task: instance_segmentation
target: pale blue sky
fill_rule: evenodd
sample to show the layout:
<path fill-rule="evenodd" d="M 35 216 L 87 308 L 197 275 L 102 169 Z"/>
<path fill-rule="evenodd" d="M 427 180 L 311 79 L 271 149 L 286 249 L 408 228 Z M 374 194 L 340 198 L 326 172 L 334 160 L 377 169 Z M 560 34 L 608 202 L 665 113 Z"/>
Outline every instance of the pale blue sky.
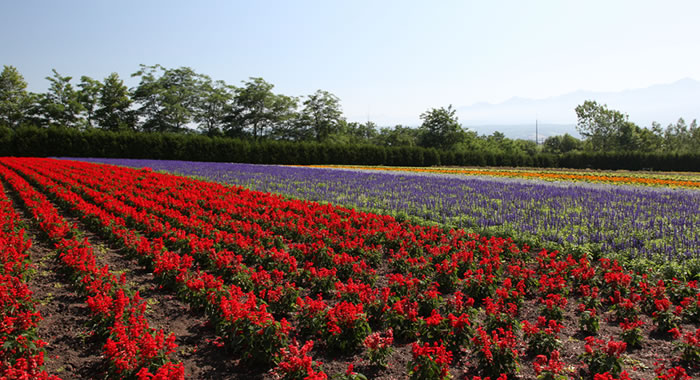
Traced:
<path fill-rule="evenodd" d="M 700 1 L 521 1 L 261 1 L 5 1 L 0 2 L 0 64 L 16 66 L 34 91 L 45 91 L 52 68 L 78 79 L 82 74 L 100 79 L 115 71 L 132 86 L 137 83 L 128 76 L 137 70 L 140 63 L 189 68 L 236 85 L 251 76 L 260 76 L 274 84 L 277 92 L 299 97 L 323 88 L 339 96 L 348 120 L 366 121 L 368 115 L 382 126 L 396 123 L 419 124 L 419 114 L 432 107 L 469 105 L 479 101 L 500 102 L 511 97 L 542 98 L 578 90 L 613 91 L 672 82 L 685 77 L 700 79 L 700 29 L 697 25 Z"/>

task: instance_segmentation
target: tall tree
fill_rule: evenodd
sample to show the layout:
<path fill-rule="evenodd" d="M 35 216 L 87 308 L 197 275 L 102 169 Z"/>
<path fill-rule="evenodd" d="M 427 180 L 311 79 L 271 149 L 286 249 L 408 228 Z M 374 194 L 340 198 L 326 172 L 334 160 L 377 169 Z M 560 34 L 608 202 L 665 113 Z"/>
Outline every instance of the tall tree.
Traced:
<path fill-rule="evenodd" d="M 365 123 L 360 123 L 354 122 L 348 123 L 345 133 L 349 136 L 351 143 L 362 143 L 366 144 L 372 142 L 378 137 L 379 133 L 377 129 L 377 125 L 373 121 L 368 121 Z"/>
<path fill-rule="evenodd" d="M 450 105 L 446 108 L 442 107 L 438 109 L 434 108 L 427 111 L 419 116 L 423 122 L 420 128 L 421 134 L 419 141 L 420 146 L 431 147 L 442 149 L 447 149 L 460 142 L 464 139 L 464 134 L 461 126 L 455 114 L 456 110 Z"/>
<path fill-rule="evenodd" d="M 133 91 L 132 100 L 140 105 L 137 111 L 143 122 L 142 127 L 145 131 L 166 132 L 176 132 L 183 131 L 187 124 L 191 122 L 193 117 L 198 94 L 198 76 L 190 67 L 183 67 L 175 69 L 167 69 L 160 65 L 148 66 L 142 64 L 140 70 L 133 74 L 132 77 L 141 77 L 138 87 Z"/>
<path fill-rule="evenodd" d="M 302 122 L 310 126 L 314 133 L 316 140 L 320 142 L 324 141 L 333 133 L 337 131 L 342 119 L 342 112 L 339 98 L 330 92 L 322 90 L 318 90 L 313 94 L 308 96 L 303 103 L 304 107 L 301 114 Z"/>
<path fill-rule="evenodd" d="M 82 76 L 79 85 L 79 89 L 77 97 L 78 101 L 82 106 L 86 115 L 86 126 L 91 129 L 94 125 L 95 112 L 98 106 L 99 98 L 102 87 L 102 83 L 87 76 Z"/>
<path fill-rule="evenodd" d="M 197 100 L 194 105 L 194 121 L 198 123 L 200 131 L 210 136 L 217 136 L 222 134 L 223 128 L 226 122 L 226 116 L 231 113 L 232 104 L 234 97 L 235 87 L 227 84 L 223 81 L 212 81 L 211 78 L 205 75 L 201 75 L 198 87 L 198 93 Z"/>
<path fill-rule="evenodd" d="M 246 131 L 255 139 L 271 134 L 275 134 L 294 126 L 293 122 L 297 116 L 297 98 L 272 93 L 274 85 L 258 77 L 252 77 L 241 87 L 236 89 L 234 107 L 231 119 L 230 128 L 241 128 Z"/>
<path fill-rule="evenodd" d="M 420 130 L 416 128 L 405 127 L 401 125 L 397 125 L 392 128 L 381 128 L 379 134 L 375 139 L 380 145 L 389 146 L 416 146 L 417 144 Z"/>
<path fill-rule="evenodd" d="M 136 115 L 131 109 L 132 102 L 129 96 L 129 91 L 117 73 L 112 73 L 105 78 L 101 86 L 97 108 L 95 111 L 95 118 L 100 127 L 107 130 L 113 131 L 134 130 L 136 126 Z"/>
<path fill-rule="evenodd" d="M 53 77 L 45 77 L 51 83 L 47 92 L 42 97 L 40 101 L 44 112 L 45 120 L 48 124 L 63 126 L 73 128 L 77 128 L 83 125 L 81 113 L 85 110 L 78 98 L 79 93 L 74 89 L 71 83 L 72 77 L 68 76 L 62 76 L 53 68 Z"/>
<path fill-rule="evenodd" d="M 12 128 L 18 127 L 23 121 L 32 103 L 32 98 L 26 90 L 27 84 L 22 76 L 15 67 L 5 65 L 0 76 L 0 125 L 5 125 Z"/>
<path fill-rule="evenodd" d="M 608 109 L 606 105 L 601 105 L 594 101 L 587 100 L 581 105 L 577 106 L 575 110 L 578 118 L 576 129 L 590 144 L 591 148 L 595 151 L 607 151 L 625 149 L 631 149 L 627 144 L 633 144 L 633 135 L 636 131 L 635 127 L 628 119 L 627 115 L 615 110 Z"/>

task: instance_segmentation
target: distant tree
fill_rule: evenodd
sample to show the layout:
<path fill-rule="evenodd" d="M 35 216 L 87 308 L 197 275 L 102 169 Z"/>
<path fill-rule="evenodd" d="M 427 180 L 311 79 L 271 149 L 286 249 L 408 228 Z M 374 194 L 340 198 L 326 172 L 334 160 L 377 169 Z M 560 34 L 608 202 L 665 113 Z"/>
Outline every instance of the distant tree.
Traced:
<path fill-rule="evenodd" d="M 95 119 L 100 127 L 107 130 L 114 131 L 134 130 L 136 126 L 136 114 L 131 109 L 132 102 L 127 88 L 119 77 L 117 73 L 112 73 L 105 78 L 101 87 L 97 107 L 95 111 Z"/>
<path fill-rule="evenodd" d="M 32 104 L 32 98 L 26 90 L 27 84 L 22 76 L 15 67 L 5 65 L 0 76 L 0 125 L 5 125 L 12 128 L 18 127 L 25 119 Z"/>
<path fill-rule="evenodd" d="M 564 135 L 550 136 L 545 140 L 544 145 L 544 151 L 548 153 L 555 153 L 553 154 L 566 153 L 572 151 L 581 149 L 582 145 L 581 141 L 567 133 Z"/>
<path fill-rule="evenodd" d="M 531 140 L 517 139 L 513 140 L 512 149 L 513 147 L 512 153 L 519 153 L 533 156 L 539 152 L 539 148 L 535 141 Z"/>
<path fill-rule="evenodd" d="M 339 98 L 328 91 L 318 90 L 313 94 L 309 95 L 303 103 L 304 107 L 301 113 L 301 122 L 309 126 L 314 133 L 315 139 L 320 142 L 325 141 L 329 136 L 337 131 L 343 118 Z"/>
<path fill-rule="evenodd" d="M 142 64 L 140 70 L 133 74 L 132 77 L 141 77 L 139 85 L 133 92 L 132 97 L 133 101 L 140 105 L 137 111 L 143 122 L 142 129 L 146 131 L 167 132 L 182 132 L 191 121 L 195 112 L 194 108 L 197 101 L 198 91 L 198 76 L 190 67 L 182 67 L 175 69 L 166 69 L 160 65 L 148 66 Z"/>
<path fill-rule="evenodd" d="M 696 118 L 690 124 L 688 129 L 689 137 L 689 142 L 688 151 L 692 153 L 696 153 L 700 152 L 700 126 L 699 128 Z"/>
<path fill-rule="evenodd" d="M 635 124 L 631 122 L 624 122 L 620 127 L 617 132 L 615 137 L 616 149 L 622 151 L 640 151 L 643 147 L 641 137 L 641 128 Z"/>
<path fill-rule="evenodd" d="M 446 108 L 443 107 L 438 109 L 434 108 L 427 111 L 420 115 L 422 122 L 420 129 L 421 132 L 419 140 L 419 145 L 426 147 L 432 147 L 440 149 L 449 149 L 454 145 L 460 143 L 464 138 L 464 134 L 456 116 L 455 115 L 456 111 L 451 105 Z"/>
<path fill-rule="evenodd" d="M 576 128 L 581 135 L 590 143 L 592 150 L 597 151 L 626 150 L 635 150 L 636 141 L 634 136 L 639 128 L 628 120 L 628 116 L 618 111 L 608 109 L 606 105 L 601 105 L 594 101 L 587 100 L 581 105 L 577 106 L 575 110 L 577 115 L 578 120 Z"/>
<path fill-rule="evenodd" d="M 52 125 L 57 125 L 72 128 L 77 128 L 83 126 L 83 120 L 80 114 L 85 110 L 79 99 L 79 92 L 74 89 L 71 83 L 72 77 L 68 76 L 62 76 L 53 68 L 53 76 L 45 78 L 51 82 L 48 92 L 43 95 L 40 100 L 46 123 Z"/>
<path fill-rule="evenodd" d="M 663 130 L 663 148 L 665 152 L 682 153 L 696 153 L 700 152 L 700 131 L 697 125 L 697 121 L 693 120 L 688 126 L 683 118 L 681 118 L 674 124 L 669 124 L 665 130 Z M 660 131 L 660 126 L 656 122 L 656 126 Z"/>
<path fill-rule="evenodd" d="M 100 93 L 102 88 L 102 83 L 87 76 L 82 76 L 81 81 L 78 86 L 79 90 L 77 96 L 78 101 L 81 105 L 86 115 L 85 121 L 86 123 L 86 127 L 90 128 L 94 127 L 94 123 L 95 113 L 98 106 Z"/>
<path fill-rule="evenodd" d="M 235 87 L 227 84 L 223 81 L 212 81 L 211 78 L 205 75 L 200 75 L 200 82 L 198 86 L 199 92 L 194 108 L 194 121 L 198 123 L 200 131 L 210 136 L 217 136 L 222 134 L 226 121 L 226 116 L 230 114 L 234 97 Z"/>
<path fill-rule="evenodd" d="M 347 136 L 349 143 L 358 144 L 366 144 L 374 142 L 378 135 L 379 134 L 375 123 L 371 121 L 367 121 L 366 123 L 351 122 L 346 124 L 341 133 Z"/>
<path fill-rule="evenodd" d="M 664 131 L 661 125 L 657 122 L 652 122 L 651 128 L 645 128 L 641 130 L 640 136 L 641 144 L 647 151 L 652 152 L 659 152 L 663 151 L 664 145 Z"/>
<path fill-rule="evenodd" d="M 416 146 L 418 142 L 418 138 L 420 130 L 416 128 L 405 127 L 401 125 L 397 125 L 392 128 L 381 128 L 378 135 L 375 139 L 379 145 L 390 146 Z"/>
<path fill-rule="evenodd" d="M 283 95 L 277 95 L 272 92 L 274 85 L 267 82 L 262 78 L 251 77 L 242 87 L 236 89 L 233 112 L 230 118 L 229 128 L 241 128 L 250 133 L 254 140 L 271 133 L 275 134 L 275 129 L 285 130 L 294 126 L 297 115 L 296 109 L 298 102 L 296 98 Z"/>

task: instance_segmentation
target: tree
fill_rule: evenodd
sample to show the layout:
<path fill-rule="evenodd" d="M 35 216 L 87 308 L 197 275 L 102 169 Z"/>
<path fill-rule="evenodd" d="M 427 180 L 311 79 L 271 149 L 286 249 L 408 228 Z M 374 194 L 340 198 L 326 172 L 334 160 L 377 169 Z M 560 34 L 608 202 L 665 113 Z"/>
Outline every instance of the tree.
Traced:
<path fill-rule="evenodd" d="M 419 116 L 423 122 L 420 128 L 421 132 L 419 144 L 424 147 L 432 147 L 440 149 L 446 149 L 450 148 L 454 145 L 460 143 L 464 137 L 463 131 L 455 115 L 456 111 L 450 104 L 448 108 L 430 109 Z"/>
<path fill-rule="evenodd" d="M 133 101 L 141 105 L 136 112 L 143 119 L 142 129 L 146 131 L 167 132 L 178 132 L 183 131 L 187 124 L 191 123 L 198 94 L 198 76 L 190 67 L 183 67 L 175 69 L 167 69 L 159 65 L 149 66 L 141 65 L 141 69 L 131 76 L 141 78 L 139 85 L 133 92 L 132 97 Z"/>
<path fill-rule="evenodd" d="M 634 134 L 639 128 L 629 121 L 627 115 L 615 110 L 608 109 L 606 105 L 600 105 L 594 101 L 587 100 L 581 105 L 577 106 L 575 110 L 577 115 L 578 122 L 576 128 L 579 133 L 589 142 L 593 150 L 598 151 L 607 151 L 616 150 L 635 149 Z"/>
<path fill-rule="evenodd" d="M 392 128 L 381 128 L 381 129 L 378 135 L 375 139 L 379 145 L 390 146 L 416 146 L 418 141 L 419 129 L 415 128 L 405 127 L 401 125 L 397 125 Z"/>
<path fill-rule="evenodd" d="M 572 151 L 577 150 L 581 148 L 581 141 L 570 135 L 571 134 L 566 133 L 565 135 L 550 136 L 545 140 L 544 145 L 544 151 L 548 153 L 555 153 L 553 154 L 566 153 Z"/>
<path fill-rule="evenodd" d="M 51 83 L 48 92 L 42 96 L 40 101 L 43 111 L 46 123 L 73 128 L 77 128 L 83 125 L 81 115 L 84 109 L 78 98 L 79 94 L 73 87 L 71 83 L 72 77 L 68 76 L 62 76 L 53 68 L 53 77 L 46 77 Z"/>
<path fill-rule="evenodd" d="M 134 130 L 136 126 L 136 115 L 131 109 L 132 102 L 127 88 L 119 77 L 117 73 L 112 73 L 105 78 L 100 90 L 97 108 L 95 111 L 95 118 L 99 126 L 104 129 L 112 131 Z"/>
<path fill-rule="evenodd" d="M 376 124 L 370 121 L 365 123 L 353 122 L 348 123 L 344 122 L 340 123 L 335 135 L 332 139 L 336 142 L 348 144 L 365 144 L 374 143 L 378 135 Z"/>
<path fill-rule="evenodd" d="M 23 121 L 32 103 L 32 98 L 26 91 L 27 84 L 22 76 L 15 67 L 5 65 L 0 76 L 0 125 L 5 125 L 12 128 L 18 127 Z"/>
<path fill-rule="evenodd" d="M 294 125 L 292 121 L 296 119 L 297 98 L 274 94 L 271 90 L 275 87 L 262 78 L 251 77 L 241 88 L 237 88 L 235 92 L 234 110 L 231 118 L 233 122 L 229 127 L 237 127 L 249 131 L 254 139 L 273 133 L 276 128 L 285 129 Z"/>
<path fill-rule="evenodd" d="M 337 131 L 342 119 L 343 121 L 339 98 L 328 91 L 318 90 L 313 94 L 306 97 L 308 98 L 303 102 L 304 107 L 301 113 L 302 122 L 311 128 L 317 141 L 321 142 L 326 140 L 329 136 Z"/>
<path fill-rule="evenodd" d="M 198 86 L 199 92 L 194 108 L 194 121 L 199 123 L 199 129 L 208 136 L 216 136 L 221 135 L 226 121 L 226 116 L 231 113 L 232 104 L 234 97 L 235 87 L 227 84 L 223 81 L 212 81 L 211 78 L 205 75 L 200 75 L 200 82 Z"/>
<path fill-rule="evenodd" d="M 86 126 L 90 128 L 94 127 L 93 123 L 95 115 L 95 112 L 98 106 L 99 98 L 102 87 L 102 83 L 87 76 L 82 76 L 77 97 L 78 102 L 81 104 L 86 114 Z"/>

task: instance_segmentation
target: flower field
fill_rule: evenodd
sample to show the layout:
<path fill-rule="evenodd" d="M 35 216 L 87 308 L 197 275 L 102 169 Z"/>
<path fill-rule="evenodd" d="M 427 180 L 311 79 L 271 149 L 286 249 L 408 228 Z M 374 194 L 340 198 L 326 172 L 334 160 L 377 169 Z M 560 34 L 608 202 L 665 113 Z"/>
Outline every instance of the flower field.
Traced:
<path fill-rule="evenodd" d="M 424 173 L 322 169 L 316 168 L 176 161 L 96 159 L 97 161 L 137 167 L 147 166 L 154 169 L 203 178 L 297 198 L 343 205 L 377 213 L 388 213 L 403 218 L 407 216 L 435 222 L 481 234 L 511 237 L 520 242 L 551 249 L 580 250 L 599 256 L 613 257 L 623 261 L 632 261 L 640 268 L 653 263 L 665 265 L 670 272 L 679 272 L 678 263 L 692 274 L 700 273 L 700 204 L 700 191 L 657 187 L 609 185 L 580 182 L 549 182 L 503 178 L 470 177 Z"/>
<path fill-rule="evenodd" d="M 558 169 L 524 169 L 520 168 L 500 169 L 476 168 L 423 168 L 401 167 L 397 168 L 391 167 L 353 166 L 327 165 L 312 165 L 312 167 L 327 168 L 355 169 L 402 172 L 448 174 L 470 176 L 483 176 L 541 180 L 546 181 L 563 181 L 574 182 L 603 183 L 615 185 L 630 185 L 674 187 L 693 189 L 700 189 L 700 176 L 694 173 L 650 173 L 628 172 L 593 171 Z"/>
<path fill-rule="evenodd" d="M 486 379 L 651 379 L 689 379 L 700 374 L 700 291 L 697 280 L 665 278 L 655 270 L 634 271 L 609 258 L 595 258 L 581 251 L 549 251 L 515 243 L 510 238 L 483 236 L 463 230 L 416 224 L 389 216 L 303 200 L 141 169 L 64 160 L 0 157 L 0 243 L 3 265 L 0 287 L 2 306 L 0 378 L 86 378 L 75 359 L 54 354 L 63 337 L 39 331 L 50 310 L 75 314 L 74 308 L 51 308 L 59 301 L 31 291 L 46 265 L 55 265 L 62 272 L 57 289 L 70 288 L 88 315 L 89 340 L 99 348 L 89 377 L 142 379 L 223 378 L 294 379 Z M 39 244 L 51 248 L 54 260 L 38 260 L 34 250 Z M 671 197 L 692 193 L 659 193 Z M 312 190 L 322 194 L 321 184 Z"/>

